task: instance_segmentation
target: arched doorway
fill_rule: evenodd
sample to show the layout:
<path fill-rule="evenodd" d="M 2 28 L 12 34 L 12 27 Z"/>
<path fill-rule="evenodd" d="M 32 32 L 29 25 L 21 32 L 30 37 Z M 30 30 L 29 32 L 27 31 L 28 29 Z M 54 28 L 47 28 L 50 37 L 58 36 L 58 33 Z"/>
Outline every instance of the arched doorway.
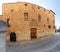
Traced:
<path fill-rule="evenodd" d="M 10 35 L 10 42 L 16 42 L 16 36 L 15 32 L 11 32 Z"/>

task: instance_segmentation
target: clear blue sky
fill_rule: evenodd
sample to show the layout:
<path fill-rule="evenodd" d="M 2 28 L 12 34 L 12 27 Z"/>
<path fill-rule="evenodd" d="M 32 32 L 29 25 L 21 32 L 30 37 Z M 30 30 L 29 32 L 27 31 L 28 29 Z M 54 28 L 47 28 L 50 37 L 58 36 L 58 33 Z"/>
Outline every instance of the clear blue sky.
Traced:
<path fill-rule="evenodd" d="M 15 2 L 19 1 L 32 3 L 39 5 L 45 8 L 50 10 L 50 9 L 54 11 L 56 13 L 55 18 L 56 22 L 55 20 L 55 24 L 58 26 L 56 27 L 60 26 L 60 22 L 59 24 L 60 20 L 60 0 L 0 0 L 0 14 L 2 14 L 2 3 L 4 3 Z"/>

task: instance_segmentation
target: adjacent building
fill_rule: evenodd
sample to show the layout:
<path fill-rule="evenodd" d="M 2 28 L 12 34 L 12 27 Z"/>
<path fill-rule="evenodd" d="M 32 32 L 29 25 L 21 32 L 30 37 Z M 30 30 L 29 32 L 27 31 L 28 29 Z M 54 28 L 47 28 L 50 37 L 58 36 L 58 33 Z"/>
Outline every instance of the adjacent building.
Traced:
<path fill-rule="evenodd" d="M 1 20 L 0 21 L 0 52 L 6 52 L 6 36 L 7 26 L 6 22 L 5 22 Z"/>
<path fill-rule="evenodd" d="M 4 3 L 2 6 L 2 16 L 1 14 L 0 19 L 6 22 L 8 27 L 8 29 L 6 33 L 6 41 L 16 42 L 17 41 L 26 40 L 30 40 L 43 37 L 46 36 L 48 36 L 54 33 L 55 33 L 55 14 L 52 10 L 48 10 L 42 7 L 31 3 L 22 2 L 19 2 L 15 3 Z"/>

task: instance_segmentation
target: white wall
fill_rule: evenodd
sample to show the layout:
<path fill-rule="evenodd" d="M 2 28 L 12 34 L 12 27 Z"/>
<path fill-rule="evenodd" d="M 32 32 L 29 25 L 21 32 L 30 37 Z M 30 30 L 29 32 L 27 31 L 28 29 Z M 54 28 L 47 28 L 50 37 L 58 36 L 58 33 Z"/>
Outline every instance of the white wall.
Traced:
<path fill-rule="evenodd" d="M 0 52 L 6 52 L 6 44 L 5 35 L 6 37 L 5 32 L 3 33 L 4 32 L 0 32 Z"/>

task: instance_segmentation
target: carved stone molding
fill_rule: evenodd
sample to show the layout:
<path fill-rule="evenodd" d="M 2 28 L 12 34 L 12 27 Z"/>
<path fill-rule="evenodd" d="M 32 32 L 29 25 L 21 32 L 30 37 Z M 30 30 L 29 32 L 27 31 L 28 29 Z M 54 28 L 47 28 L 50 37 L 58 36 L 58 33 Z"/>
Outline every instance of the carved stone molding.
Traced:
<path fill-rule="evenodd" d="M 32 19 L 30 23 L 30 26 L 37 26 L 38 24 L 36 20 L 34 19 Z"/>

